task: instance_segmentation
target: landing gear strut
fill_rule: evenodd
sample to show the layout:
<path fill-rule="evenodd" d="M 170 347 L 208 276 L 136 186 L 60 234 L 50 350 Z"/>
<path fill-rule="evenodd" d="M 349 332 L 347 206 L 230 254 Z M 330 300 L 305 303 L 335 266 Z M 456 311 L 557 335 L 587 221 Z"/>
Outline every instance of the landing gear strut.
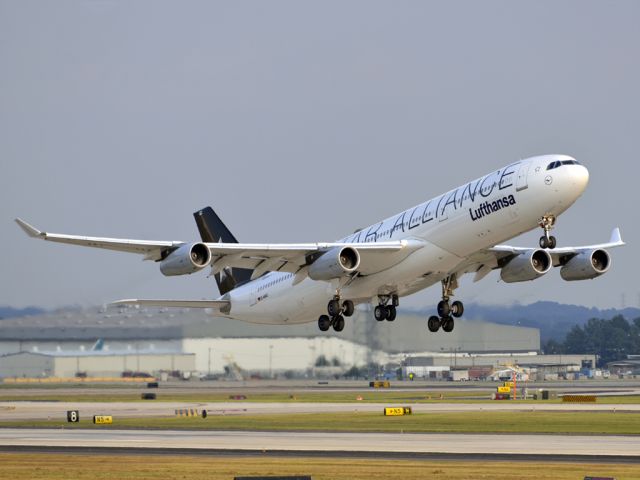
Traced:
<path fill-rule="evenodd" d="M 539 221 L 539 225 L 544 231 L 544 235 L 540 237 L 539 242 L 540 248 L 547 249 L 554 249 L 556 246 L 556 239 L 554 236 L 550 236 L 550 232 L 553 228 L 555 224 L 556 220 L 556 216 L 548 214 L 541 217 Z"/>
<path fill-rule="evenodd" d="M 454 328 L 454 317 L 458 318 L 461 317 L 464 311 L 464 304 L 460 301 L 449 302 L 450 297 L 454 295 L 454 291 L 458 286 L 457 278 L 454 273 L 441 281 L 442 285 L 442 300 L 438 303 L 437 308 L 438 316 L 431 316 L 428 320 L 427 326 L 430 332 L 437 332 L 441 326 L 444 332 L 451 332 Z"/>
<path fill-rule="evenodd" d="M 379 295 L 379 304 L 374 309 L 374 318 L 378 321 L 382 321 L 386 320 L 391 322 L 395 320 L 397 315 L 397 311 L 396 308 L 399 304 L 399 300 L 398 296 L 394 294 L 395 295 Z"/>
<path fill-rule="evenodd" d="M 318 320 L 318 326 L 321 331 L 326 331 L 332 327 L 337 332 L 343 331 L 345 324 L 344 316 L 349 317 L 353 315 L 355 308 L 353 301 L 349 300 L 341 301 L 339 294 L 336 294 L 333 299 L 328 302 L 327 307 L 328 315 L 321 315 Z"/>

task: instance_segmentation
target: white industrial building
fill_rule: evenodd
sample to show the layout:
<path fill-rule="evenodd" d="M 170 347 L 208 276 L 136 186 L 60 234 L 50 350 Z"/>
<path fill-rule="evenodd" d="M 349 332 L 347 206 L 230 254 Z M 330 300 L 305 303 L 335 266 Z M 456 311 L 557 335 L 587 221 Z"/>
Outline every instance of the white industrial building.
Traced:
<path fill-rule="evenodd" d="M 157 375 L 160 371 L 170 371 L 191 372 L 195 370 L 195 355 L 190 353 L 163 353 L 112 354 L 105 352 L 92 352 L 69 354 L 60 352 L 42 353 L 21 352 L 0 356 L 0 378 L 11 378 L 30 377 L 34 378 L 51 377 L 68 378 L 80 375 L 91 377 L 121 377 L 123 372 L 144 372 Z"/>
<path fill-rule="evenodd" d="M 343 332 L 319 332 L 315 322 L 299 325 L 259 325 L 213 317 L 198 309 L 171 310 L 132 308 L 117 308 L 68 311 L 37 316 L 2 320 L 0 331 L 0 357 L 0 376 L 23 376 L 36 375 L 74 376 L 78 372 L 85 372 L 89 375 L 121 375 L 123 371 L 157 372 L 161 370 L 198 372 L 202 374 L 228 374 L 230 369 L 263 376 L 279 375 L 292 371 L 307 375 L 316 375 L 316 364 L 321 357 L 345 371 L 353 366 L 400 364 L 408 357 L 429 353 L 447 359 L 449 352 L 493 353 L 502 352 L 529 353 L 540 349 L 540 332 L 536 329 L 460 319 L 452 333 L 427 331 L 426 316 L 400 311 L 395 322 L 375 322 L 370 312 L 359 310 L 348 321 Z M 90 351 L 97 339 L 102 339 L 103 349 L 100 353 Z M 18 363 L 24 366 L 23 372 L 16 370 Z"/>
<path fill-rule="evenodd" d="M 592 354 L 582 354 L 544 355 L 536 352 L 522 353 L 495 353 L 487 354 L 453 351 L 443 354 L 428 354 L 407 356 L 403 362 L 402 369 L 403 378 L 413 374 L 413 378 L 424 379 L 454 378 L 458 375 L 466 379 L 481 378 L 488 378 L 490 373 L 496 371 L 507 371 L 511 369 L 522 369 L 527 372 L 529 376 L 540 380 L 554 376 L 556 380 L 559 374 L 563 374 L 579 372 L 584 369 L 594 369 L 596 362 L 596 356 Z"/>

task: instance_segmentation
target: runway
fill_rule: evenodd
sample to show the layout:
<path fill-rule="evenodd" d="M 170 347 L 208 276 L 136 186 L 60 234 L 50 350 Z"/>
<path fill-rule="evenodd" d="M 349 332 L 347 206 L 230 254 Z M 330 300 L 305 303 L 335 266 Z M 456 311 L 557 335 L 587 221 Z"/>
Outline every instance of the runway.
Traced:
<path fill-rule="evenodd" d="M 640 436 L 608 435 L 391 433 L 360 433 L 162 430 L 82 429 L 30 429 L 0 428 L 0 451 L 89 452 L 103 454 L 159 454 L 254 455 L 386 458 L 450 458 L 455 459 L 532 460 L 578 462 L 640 463 Z M 172 401 L 103 402 L 29 401 L 27 395 L 20 400 L 0 402 L 0 421 L 39 420 L 65 420 L 67 410 L 79 410 L 81 418 L 86 419 L 96 415 L 112 415 L 116 418 L 175 417 L 174 410 L 188 408 L 207 410 L 209 416 L 322 413 L 379 412 L 389 406 L 411 406 L 414 413 L 481 412 L 583 411 L 640 413 L 640 404 L 516 402 L 505 401 L 480 403 L 451 400 L 446 403 L 411 403 L 411 399 L 371 403 L 360 402 L 338 403 L 287 401 L 277 402 L 224 401 L 220 402 Z M 638 393 L 635 385 L 624 392 Z"/>
<path fill-rule="evenodd" d="M 20 429 L 2 428 L 0 432 L 0 448 L 15 447 L 86 448 L 93 449 L 113 448 L 167 450 L 222 451 L 230 451 L 251 453 L 272 452 L 322 453 L 329 456 L 372 452 L 396 454 L 429 454 L 491 456 L 532 456 L 621 458 L 640 463 L 640 437 L 631 436 L 577 435 L 545 435 L 449 434 L 396 434 L 362 433 L 285 432 L 149 430 L 77 430 L 55 429 Z"/>
<path fill-rule="evenodd" d="M 415 413 L 519 411 L 523 412 L 548 411 L 640 412 L 640 404 L 606 404 L 592 403 L 588 404 L 568 403 L 519 403 L 504 401 L 489 403 L 420 403 L 414 404 L 407 402 L 363 403 L 269 402 L 155 402 L 34 402 L 24 401 L 22 402 L 0 402 L 0 421 L 21 420 L 46 420 L 54 418 L 65 419 L 67 410 L 79 410 L 81 416 L 86 418 L 95 415 L 114 415 L 122 418 L 145 417 L 160 417 L 173 416 L 175 409 L 191 408 L 201 410 L 205 409 L 211 415 L 240 415 L 318 413 L 381 412 L 387 406 L 411 406 Z"/>

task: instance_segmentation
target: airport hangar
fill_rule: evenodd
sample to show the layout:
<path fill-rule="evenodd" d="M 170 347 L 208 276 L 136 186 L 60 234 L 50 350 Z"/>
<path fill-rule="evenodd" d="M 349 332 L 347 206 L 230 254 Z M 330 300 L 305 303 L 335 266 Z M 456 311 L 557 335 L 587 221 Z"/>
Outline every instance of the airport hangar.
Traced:
<path fill-rule="evenodd" d="M 113 379 L 122 376 L 123 372 L 190 371 L 195 370 L 195 355 L 187 353 L 166 352 L 148 353 L 114 353 L 102 351 L 88 351 L 84 352 L 52 352 L 48 353 L 30 352 L 22 352 L 5 355 L 0 357 L 0 376 L 7 378 L 18 378 L 22 377 L 39 378 L 46 378 L 50 377 L 63 378 L 82 376 L 96 377 Z"/>
<path fill-rule="evenodd" d="M 333 375 L 355 366 L 372 364 L 387 365 L 391 371 L 404 366 L 434 366 L 431 372 L 483 366 L 483 376 L 488 369 L 501 370 L 506 365 L 537 365 L 577 370 L 586 362 L 595 362 L 593 355 L 572 355 L 552 356 L 540 355 L 540 332 L 533 328 L 503 325 L 473 320 L 457 320 L 455 331 L 431 333 L 427 330 L 425 317 L 401 310 L 395 322 L 376 322 L 369 311 L 357 311 L 341 332 L 319 332 L 315 322 L 299 325 L 257 325 L 212 316 L 200 309 L 151 309 L 132 307 L 112 307 L 68 310 L 36 316 L 0 320 L 0 377 L 42 376 L 71 377 L 81 374 L 93 377 L 118 376 L 127 371 L 145 372 L 157 375 L 162 371 L 178 371 L 187 373 L 220 375 L 230 370 L 267 377 L 278 376 L 286 372 L 309 376 L 323 376 L 323 368 L 315 367 L 321 356 L 334 366 L 324 372 Z M 97 339 L 105 341 L 102 351 L 90 351 Z"/>

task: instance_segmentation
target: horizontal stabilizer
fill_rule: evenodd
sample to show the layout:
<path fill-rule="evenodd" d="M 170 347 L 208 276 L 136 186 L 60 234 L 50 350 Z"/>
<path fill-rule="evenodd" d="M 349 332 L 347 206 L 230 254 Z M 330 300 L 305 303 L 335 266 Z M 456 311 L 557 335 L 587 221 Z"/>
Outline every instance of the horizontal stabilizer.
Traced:
<path fill-rule="evenodd" d="M 134 305 L 160 307 L 189 308 L 211 308 L 219 311 L 230 307 L 230 302 L 226 300 L 173 300 L 151 299 L 125 299 L 112 302 L 111 305 Z"/>

